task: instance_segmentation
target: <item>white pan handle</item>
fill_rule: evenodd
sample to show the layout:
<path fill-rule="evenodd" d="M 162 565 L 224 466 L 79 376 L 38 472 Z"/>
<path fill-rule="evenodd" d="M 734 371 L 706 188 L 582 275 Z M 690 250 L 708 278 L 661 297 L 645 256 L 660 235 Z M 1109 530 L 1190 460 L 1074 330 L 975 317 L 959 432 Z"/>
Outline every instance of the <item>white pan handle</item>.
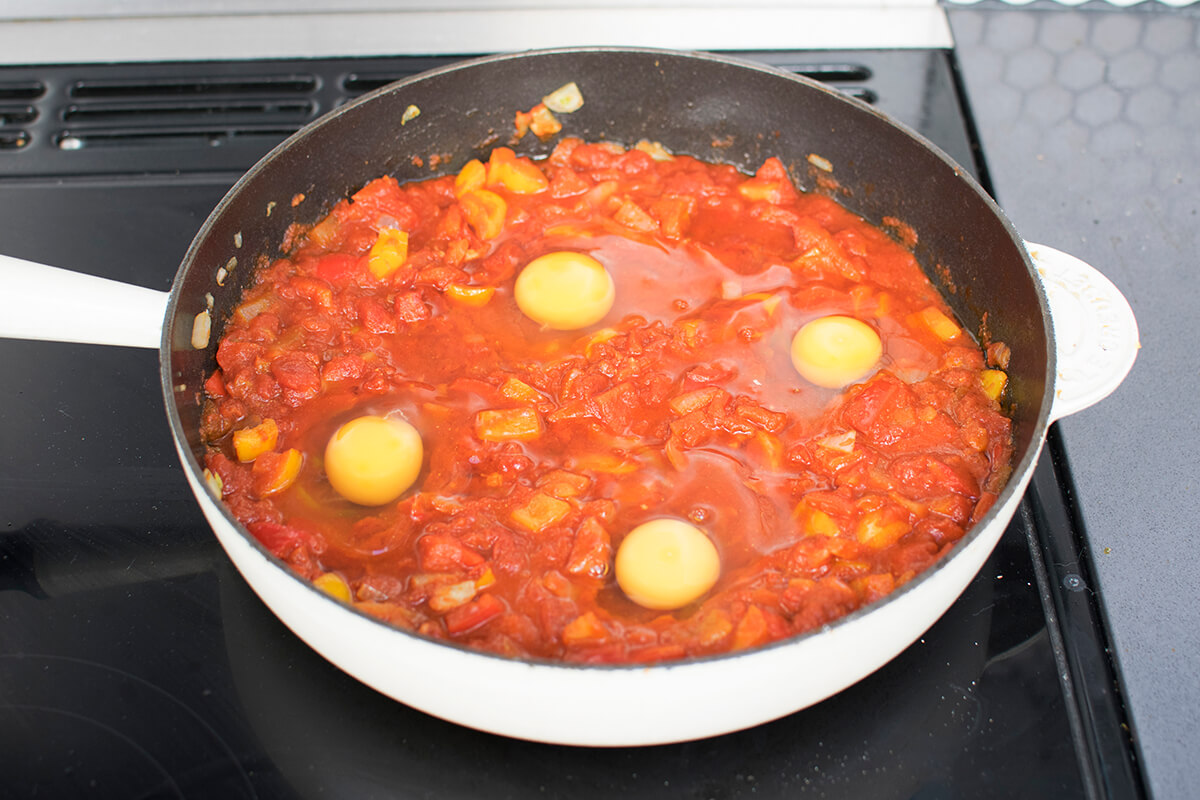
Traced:
<path fill-rule="evenodd" d="M 0 255 L 0 337 L 155 348 L 160 345 L 168 297 L 168 293 Z"/>
<path fill-rule="evenodd" d="M 1049 303 L 1054 327 L 1058 363 L 1051 419 L 1057 420 L 1085 409 L 1111 394 L 1122 382 L 1134 364 L 1140 344 L 1136 319 L 1126 298 L 1104 275 L 1083 261 L 1048 246 L 1025 242 L 1043 283 Z"/>

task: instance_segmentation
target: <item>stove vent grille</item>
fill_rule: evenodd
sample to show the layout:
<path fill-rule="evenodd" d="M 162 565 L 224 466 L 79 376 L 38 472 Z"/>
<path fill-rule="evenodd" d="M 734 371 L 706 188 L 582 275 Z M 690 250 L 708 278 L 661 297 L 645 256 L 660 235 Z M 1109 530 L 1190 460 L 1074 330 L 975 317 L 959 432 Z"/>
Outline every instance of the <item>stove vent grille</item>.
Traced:
<path fill-rule="evenodd" d="M 287 136 L 334 107 L 394 81 L 450 62 L 454 59 L 405 57 L 386 59 L 341 59 L 289 62 L 262 61 L 133 65 L 112 64 L 51 66 L 16 71 L 0 82 L 0 180 L 10 177 L 144 174 L 205 171 L 240 173 Z M 869 69 L 852 61 L 817 57 L 811 62 L 782 61 L 766 53 L 752 56 L 835 86 L 867 102 L 876 102 Z"/>

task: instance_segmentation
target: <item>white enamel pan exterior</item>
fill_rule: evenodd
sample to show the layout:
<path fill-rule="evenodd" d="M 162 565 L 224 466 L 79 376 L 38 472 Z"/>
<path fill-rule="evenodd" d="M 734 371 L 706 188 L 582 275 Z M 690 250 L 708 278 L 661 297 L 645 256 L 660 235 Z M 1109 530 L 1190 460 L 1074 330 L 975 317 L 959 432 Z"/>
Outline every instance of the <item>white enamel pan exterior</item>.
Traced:
<path fill-rule="evenodd" d="M 582 666 L 514 660 L 476 652 L 397 630 L 321 594 L 267 553 L 232 517 L 204 481 L 198 455 L 198 432 L 183 423 L 207 372 L 222 317 L 236 302 L 236 291 L 211 277 L 212 291 L 203 298 L 183 287 L 200 272 L 227 277 L 237 263 L 200 258 L 241 198 L 265 180 L 280 180 L 269 172 L 273 160 L 303 149 L 315 128 L 345 124 L 341 110 L 297 133 L 246 175 L 214 211 L 185 258 L 171 293 L 162 293 L 0 256 L 0 336 L 160 348 L 164 394 L 176 446 L 198 503 L 233 563 L 271 610 L 306 643 L 344 671 L 395 700 L 465 726 L 528 740 L 590 746 L 643 745 L 683 741 L 739 730 L 793 713 L 845 689 L 901 653 L 944 613 L 975 576 L 999 540 L 1022 498 L 1051 422 L 1087 407 L 1113 392 L 1131 368 L 1138 348 L 1137 325 L 1126 299 L 1099 271 L 1053 248 L 1030 244 L 1018 254 L 1037 296 L 1021 323 L 1044 340 L 1045 375 L 1035 375 L 1041 403 L 1027 411 L 1012 477 L 994 507 L 945 559 L 889 596 L 823 628 L 795 638 L 738 654 L 653 666 Z M 595 48 L 497 57 L 432 72 L 474 85 L 504 66 L 545 72 L 543 93 L 589 69 L 581 60 L 575 74 L 557 68 L 564 58 L 625 64 L 648 57 L 669 78 L 672 69 L 695 71 L 687 80 L 704 82 L 708 68 L 780 84 L 784 92 L 809 94 L 884 126 L 941 162 L 976 195 L 983 192 L 931 144 L 868 108 L 795 76 L 732 59 L 658 51 Z M 419 76 L 350 104 L 372 110 L 404 108 L 426 77 Z M 244 241 L 239 227 L 235 246 L 248 263 L 257 254 L 276 252 L 277 241 Z M 1024 245 L 989 199 L 978 200 L 1019 249 Z M 282 202 L 312 185 L 301 176 L 292 188 L 273 187 Z M 370 177 L 399 162 L 395 154 L 366 167 Z M 178 364 L 190 349 L 199 365 L 186 375 Z M 502 105 L 505 114 L 538 101 L 536 96 Z M 488 127 L 461 134 L 480 143 Z M 451 169 L 476 154 L 455 152 Z M 307 221 L 315 221 L 324 209 L 309 209 Z M 620 109 L 616 115 L 640 113 L 636 107 Z M 586 104 L 595 101 L 582 81 Z M 989 309 L 977 291 L 973 302 Z M 651 111 L 644 126 L 657 124 Z M 212 319 L 211 337 L 202 329 Z"/>

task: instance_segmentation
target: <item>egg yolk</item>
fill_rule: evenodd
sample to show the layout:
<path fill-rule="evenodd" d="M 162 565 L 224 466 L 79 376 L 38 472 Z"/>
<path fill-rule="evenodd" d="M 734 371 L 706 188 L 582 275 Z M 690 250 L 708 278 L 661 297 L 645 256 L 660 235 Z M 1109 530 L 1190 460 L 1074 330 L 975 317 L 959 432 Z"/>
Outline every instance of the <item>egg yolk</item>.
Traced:
<path fill-rule="evenodd" d="M 402 419 L 377 416 L 362 416 L 346 423 L 330 438 L 325 451 L 325 472 L 333 488 L 345 498 L 357 504 L 370 506 L 383 505 L 397 498 L 414 483 L 422 467 L 423 447 L 420 435 L 412 425 Z"/>
<path fill-rule="evenodd" d="M 670 610 L 682 607 L 703 595 L 716 583 L 720 573 L 720 559 L 715 545 L 701 530 L 679 519 L 664 518 L 650 521 L 636 527 L 623 540 L 616 555 L 615 572 L 618 585 L 631 600 L 644 607 L 656 610 Z"/>
<path fill-rule="evenodd" d="M 514 294 L 518 307 L 530 319 L 556 330 L 573 330 L 583 328 L 598 322 L 611 310 L 615 299 L 614 283 L 609 273 L 597 260 L 585 254 L 568 251 L 544 254 L 527 264 L 515 281 Z"/>
<path fill-rule="evenodd" d="M 826 388 L 840 388 L 860 380 L 871 372 L 882 355 L 882 343 L 878 334 L 866 323 L 851 317 L 834 315 L 816 319 L 804 325 L 794 336 L 791 346 L 791 359 L 794 366 L 805 379 L 816 385 Z"/>

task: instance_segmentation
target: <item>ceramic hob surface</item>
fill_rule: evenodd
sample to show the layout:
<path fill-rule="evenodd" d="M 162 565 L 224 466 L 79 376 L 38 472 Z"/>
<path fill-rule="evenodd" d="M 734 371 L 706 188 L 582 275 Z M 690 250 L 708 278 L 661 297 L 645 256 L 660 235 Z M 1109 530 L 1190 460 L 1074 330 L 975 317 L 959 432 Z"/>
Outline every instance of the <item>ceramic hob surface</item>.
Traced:
<path fill-rule="evenodd" d="M 744 732 L 686 744 L 635 749 L 590 750 L 525 743 L 464 729 L 404 707 L 353 681 L 307 648 L 268 612 L 228 562 L 194 504 L 175 454 L 161 405 L 156 352 L 28 341 L 0 343 L 0 613 L 0 797 L 660 797 L 714 798 L 819 796 L 1088 798 L 1135 787 L 1094 609 L 1046 580 L 1043 562 L 1073 547 L 1070 510 L 1062 501 L 1051 444 L 1024 505 L 985 568 L 947 615 L 902 655 L 869 678 L 813 708 Z M 349 97 L 443 60 L 399 58 L 49 67 L 0 69 L 0 245 L 7 254 L 166 290 L 193 234 L 239 174 L 289 132 Z M 756 53 L 754 57 L 823 78 L 922 132 L 987 183 L 949 50 Z"/>

